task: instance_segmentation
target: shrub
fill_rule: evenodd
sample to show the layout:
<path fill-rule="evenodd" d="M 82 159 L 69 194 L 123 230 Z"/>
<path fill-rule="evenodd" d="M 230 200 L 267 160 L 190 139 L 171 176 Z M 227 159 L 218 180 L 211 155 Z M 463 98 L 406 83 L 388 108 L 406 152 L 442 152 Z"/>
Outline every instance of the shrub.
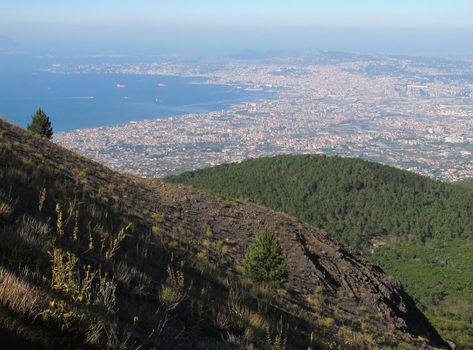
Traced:
<path fill-rule="evenodd" d="M 169 265 L 167 270 L 168 274 L 168 279 L 167 283 L 161 286 L 160 300 L 163 305 L 169 311 L 176 308 L 180 302 L 184 300 L 186 296 L 185 287 L 184 275 L 182 271 L 178 269 L 173 270 Z"/>
<path fill-rule="evenodd" d="M 245 257 L 245 276 L 252 280 L 269 284 L 274 286 L 279 287 L 286 281 L 287 276 L 286 263 L 280 246 L 274 233 L 268 230 L 262 230 L 256 237 L 254 242 L 249 247 Z"/>
<path fill-rule="evenodd" d="M 67 294 L 76 295 L 80 289 L 79 282 L 79 272 L 78 267 L 79 259 L 72 253 L 64 251 L 60 249 L 54 249 L 52 263 L 52 275 L 51 282 L 53 290 L 61 291 Z"/>

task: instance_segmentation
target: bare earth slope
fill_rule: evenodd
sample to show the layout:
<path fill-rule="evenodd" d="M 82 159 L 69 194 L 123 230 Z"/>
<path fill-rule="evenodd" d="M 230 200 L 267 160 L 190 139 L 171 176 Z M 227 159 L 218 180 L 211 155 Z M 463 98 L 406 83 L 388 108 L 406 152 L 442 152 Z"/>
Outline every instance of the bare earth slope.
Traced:
<path fill-rule="evenodd" d="M 448 347 L 399 283 L 386 276 L 380 269 L 371 265 L 355 251 L 333 240 L 325 233 L 295 219 L 252 204 L 226 200 L 188 188 L 162 182 L 157 180 L 151 183 L 147 180 L 115 172 L 0 120 L 0 191 L 10 193 L 16 200 L 16 210 L 31 213 L 38 206 L 37 199 L 43 186 L 48 189 L 47 206 L 54 207 L 54 202 L 66 197 L 93 198 L 98 205 L 108 208 L 124 222 L 133 222 L 138 230 L 150 232 L 158 239 L 166 239 L 170 246 L 190 261 L 203 262 L 213 267 L 216 278 L 240 282 L 244 253 L 256 234 L 265 227 L 276 232 L 288 264 L 288 281 L 282 290 L 270 293 L 268 304 L 297 321 L 297 330 L 289 330 L 288 334 L 309 337 L 313 331 L 324 347 L 365 347 L 376 348 L 400 346 L 406 348 L 427 349 Z M 241 288 L 246 288 L 251 296 L 262 299 L 266 292 L 259 293 L 254 285 L 243 283 Z M 308 342 L 292 340 L 288 338 L 287 348 L 299 348 Z M 149 270 L 153 282 L 159 279 Z"/>

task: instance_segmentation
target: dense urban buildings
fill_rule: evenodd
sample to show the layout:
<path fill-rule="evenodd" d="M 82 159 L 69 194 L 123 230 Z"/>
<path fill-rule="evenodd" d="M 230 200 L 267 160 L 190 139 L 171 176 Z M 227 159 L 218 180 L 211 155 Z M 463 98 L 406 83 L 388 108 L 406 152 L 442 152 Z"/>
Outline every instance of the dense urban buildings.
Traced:
<path fill-rule="evenodd" d="M 403 57 L 357 55 L 324 52 L 310 56 L 252 60 L 192 61 L 176 58 L 159 60 L 155 63 L 132 64 L 54 65 L 48 71 L 62 74 L 107 73 L 191 76 L 205 78 L 207 83 L 228 84 L 242 89 L 273 92 L 275 97 L 253 103 L 243 103 L 227 109 L 203 114 L 193 114 L 172 118 L 132 122 L 121 125 L 59 133 L 53 138 L 57 143 L 120 170 L 148 177 L 159 177 L 222 163 L 235 162 L 250 158 L 283 153 L 320 153 L 368 159 L 406 169 L 446 181 L 453 181 L 473 176 L 473 62 L 467 61 Z"/>

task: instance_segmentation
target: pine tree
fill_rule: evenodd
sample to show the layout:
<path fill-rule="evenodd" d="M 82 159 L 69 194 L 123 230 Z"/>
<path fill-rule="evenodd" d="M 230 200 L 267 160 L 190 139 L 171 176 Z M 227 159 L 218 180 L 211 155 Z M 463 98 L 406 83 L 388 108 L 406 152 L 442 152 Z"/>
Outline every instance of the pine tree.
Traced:
<path fill-rule="evenodd" d="M 286 281 L 287 275 L 286 263 L 280 246 L 274 233 L 268 230 L 262 230 L 256 237 L 254 242 L 249 247 L 245 257 L 245 276 L 250 279 L 259 282 L 267 283 L 276 287 L 279 287 Z"/>
<path fill-rule="evenodd" d="M 27 125 L 27 130 L 33 132 L 49 139 L 51 139 L 53 135 L 53 131 L 52 128 L 51 123 L 48 116 L 44 112 L 42 109 L 38 109 L 32 117 L 31 123 Z"/>

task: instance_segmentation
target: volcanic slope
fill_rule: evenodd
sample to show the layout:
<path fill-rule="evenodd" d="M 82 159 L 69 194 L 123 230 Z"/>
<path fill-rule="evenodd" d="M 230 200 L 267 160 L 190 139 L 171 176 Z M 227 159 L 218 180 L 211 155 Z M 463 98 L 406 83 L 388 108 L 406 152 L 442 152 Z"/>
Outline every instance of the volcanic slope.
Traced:
<path fill-rule="evenodd" d="M 257 203 L 299 218 L 308 223 L 326 230 L 331 236 L 359 249 L 373 263 L 382 267 L 384 271 L 400 280 L 402 284 L 445 338 L 452 340 L 463 349 L 473 349 L 473 191 L 438 181 L 409 172 L 372 162 L 357 159 L 318 155 L 282 155 L 274 157 L 255 159 L 240 163 L 219 166 L 168 178 L 172 182 L 179 182 L 214 193 Z"/>
<path fill-rule="evenodd" d="M 351 249 L 329 237 L 327 233 L 288 216 L 252 204 L 227 200 L 181 186 L 121 174 L 86 159 L 4 121 L 0 121 L 0 332 L 2 345 L 19 348 L 54 349 L 98 348 L 119 349 L 247 348 L 251 346 L 262 349 L 353 348 L 404 348 L 427 349 L 448 347 L 400 285 Z M 242 279 L 242 265 L 246 249 L 261 229 L 274 230 L 287 262 L 288 279 L 282 288 L 276 290 Z"/>

